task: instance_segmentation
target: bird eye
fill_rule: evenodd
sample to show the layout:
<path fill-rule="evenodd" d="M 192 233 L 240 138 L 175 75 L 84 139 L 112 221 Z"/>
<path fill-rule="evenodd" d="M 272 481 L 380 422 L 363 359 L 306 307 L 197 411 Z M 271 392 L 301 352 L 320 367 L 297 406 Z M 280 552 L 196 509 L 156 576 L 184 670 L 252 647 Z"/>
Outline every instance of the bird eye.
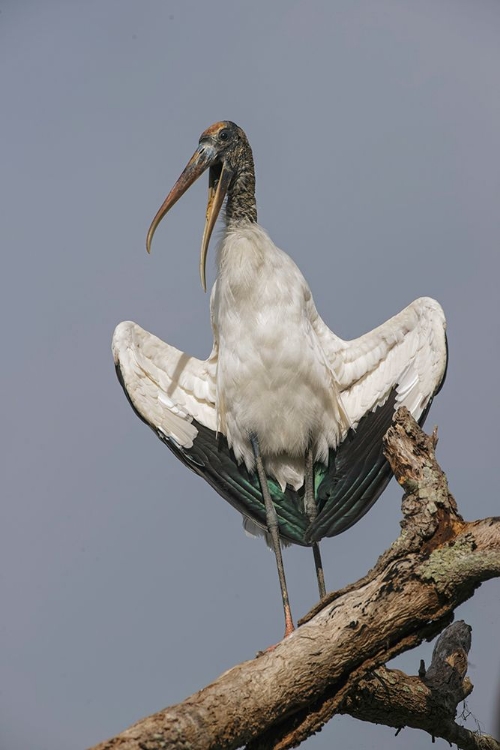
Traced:
<path fill-rule="evenodd" d="M 225 141 L 228 139 L 229 135 L 227 129 L 224 129 L 220 131 L 219 135 L 219 139 L 223 141 Z"/>

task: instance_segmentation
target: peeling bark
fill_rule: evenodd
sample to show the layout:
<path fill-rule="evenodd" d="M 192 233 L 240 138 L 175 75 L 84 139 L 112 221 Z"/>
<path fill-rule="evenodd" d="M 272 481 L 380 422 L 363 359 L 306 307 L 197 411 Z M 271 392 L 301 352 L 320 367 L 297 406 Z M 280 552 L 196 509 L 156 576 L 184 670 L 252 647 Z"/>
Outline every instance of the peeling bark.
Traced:
<path fill-rule="evenodd" d="M 454 608 L 469 598 L 481 582 L 500 574 L 500 519 L 486 519 L 466 524 L 460 516 L 445 477 L 435 458 L 436 434 L 426 436 L 404 408 L 398 411 L 385 439 L 386 454 L 395 475 L 404 490 L 402 533 L 361 580 L 325 597 L 301 622 L 299 628 L 270 652 L 234 667 L 208 686 L 179 704 L 143 719 L 118 736 L 97 745 L 94 750 L 221 749 L 248 745 L 249 750 L 294 747 L 319 729 L 336 713 L 348 713 L 358 718 L 397 727 L 417 727 L 465 748 L 490 748 L 500 750 L 500 744 L 488 736 L 475 734 L 455 724 L 456 705 L 473 689 L 465 675 L 470 638 L 465 624 L 457 623 L 446 631 L 436 646 L 431 666 L 426 674 L 414 678 L 383 666 L 390 658 L 435 636 L 452 620 Z"/>

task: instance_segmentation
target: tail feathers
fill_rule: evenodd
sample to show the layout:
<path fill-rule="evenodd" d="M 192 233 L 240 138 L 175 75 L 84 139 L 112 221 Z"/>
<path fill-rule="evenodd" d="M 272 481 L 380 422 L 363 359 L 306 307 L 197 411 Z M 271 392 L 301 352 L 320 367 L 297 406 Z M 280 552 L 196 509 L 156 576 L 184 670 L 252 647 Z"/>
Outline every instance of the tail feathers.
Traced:
<path fill-rule="evenodd" d="M 271 536 L 266 528 L 257 523 L 248 517 L 243 517 L 243 526 L 246 535 L 253 538 L 259 537 L 263 537 L 269 549 L 273 551 L 273 544 Z M 291 542 L 281 538 L 281 546 L 285 548 L 290 546 Z"/>

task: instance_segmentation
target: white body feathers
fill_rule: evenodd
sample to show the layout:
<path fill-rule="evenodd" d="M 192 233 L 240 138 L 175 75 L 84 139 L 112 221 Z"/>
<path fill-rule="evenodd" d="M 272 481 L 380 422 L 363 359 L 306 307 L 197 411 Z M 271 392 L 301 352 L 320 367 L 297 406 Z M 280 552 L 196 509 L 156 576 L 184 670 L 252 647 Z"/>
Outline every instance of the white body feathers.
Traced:
<path fill-rule="evenodd" d="M 190 447 L 198 434 L 193 420 L 225 434 L 237 458 L 251 470 L 255 464 L 249 438 L 252 433 L 258 437 L 267 473 L 276 478 L 283 488 L 288 483 L 296 489 L 303 484 L 305 450 L 311 444 L 317 461 L 326 460 L 329 449 L 337 447 L 351 425 L 354 429 L 363 415 L 385 402 L 393 389 L 397 389 L 396 407 L 405 404 L 417 420 L 442 382 L 446 365 L 445 318 L 439 303 L 429 298 L 418 299 L 386 323 L 354 341 L 344 341 L 333 334 L 318 315 L 308 285 L 292 259 L 274 245 L 267 234 L 257 223 L 241 223 L 227 228 L 218 250 L 218 276 L 211 295 L 211 311 L 214 340 L 213 350 L 207 361 L 200 361 L 177 350 L 130 322 L 120 323 L 113 336 L 113 354 L 133 406 L 150 426 L 174 439 L 181 446 Z"/>
<path fill-rule="evenodd" d="M 214 336 L 218 350 L 216 402 L 219 428 L 227 437 L 238 461 L 244 460 L 249 469 L 253 469 L 254 459 L 249 437 L 253 434 L 257 436 L 267 472 L 278 480 L 283 489 L 287 483 L 296 489 L 303 484 L 305 450 L 311 445 L 316 460 L 326 462 L 329 448 L 336 446 L 350 424 L 343 410 L 332 370 L 312 325 L 314 306 L 307 283 L 291 258 L 273 244 L 266 233 L 256 224 L 247 224 L 226 232 L 218 251 L 218 274 L 211 301 Z"/>

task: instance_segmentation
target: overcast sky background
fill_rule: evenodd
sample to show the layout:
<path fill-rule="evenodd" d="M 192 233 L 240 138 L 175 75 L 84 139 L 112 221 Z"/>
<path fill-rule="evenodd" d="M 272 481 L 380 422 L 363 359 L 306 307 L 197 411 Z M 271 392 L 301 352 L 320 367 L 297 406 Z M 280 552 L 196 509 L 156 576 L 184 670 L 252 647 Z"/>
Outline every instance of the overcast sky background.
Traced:
<path fill-rule="evenodd" d="M 133 414 L 115 377 L 110 350 L 113 327 L 129 318 L 187 352 L 203 357 L 210 352 L 209 297 L 199 288 L 198 261 L 206 198 L 204 178 L 181 200 L 157 232 L 152 257 L 145 255 L 144 238 L 151 219 L 195 148 L 201 131 L 218 119 L 232 119 L 245 129 L 255 152 L 259 221 L 296 261 L 310 283 L 320 314 L 337 334 L 350 339 L 382 322 L 420 295 L 434 296 L 443 304 L 449 324 L 450 363 L 446 385 L 432 407 L 427 426 L 440 425 L 438 456 L 466 519 L 498 514 L 500 149 L 500 3 L 496 0 L 272 0 L 192 2 L 121 0 L 7 0 L 0 2 L 1 178 L 2 449 L 0 750 L 80 750 L 119 731 L 140 717 L 184 698 L 235 664 L 280 639 L 284 625 L 274 559 L 262 541 L 245 538 L 239 515 L 201 480 L 184 468 Z M 493 732 L 500 677 L 500 583 L 488 582 L 456 613 L 474 628 L 469 673 L 476 689 L 466 703 L 484 730 Z M 399 532 L 401 491 L 393 484 L 358 526 L 322 544 L 328 588 L 337 588 L 362 576 Z M 395 740 L 394 731 L 338 717 L 306 745 L 311 748 L 428 748 L 430 737 L 408 729 Z M 312 552 L 294 547 L 284 552 L 293 612 L 297 619 L 316 601 Z M 396 665 L 414 674 L 433 647 L 427 644 L 397 660 Z"/>

